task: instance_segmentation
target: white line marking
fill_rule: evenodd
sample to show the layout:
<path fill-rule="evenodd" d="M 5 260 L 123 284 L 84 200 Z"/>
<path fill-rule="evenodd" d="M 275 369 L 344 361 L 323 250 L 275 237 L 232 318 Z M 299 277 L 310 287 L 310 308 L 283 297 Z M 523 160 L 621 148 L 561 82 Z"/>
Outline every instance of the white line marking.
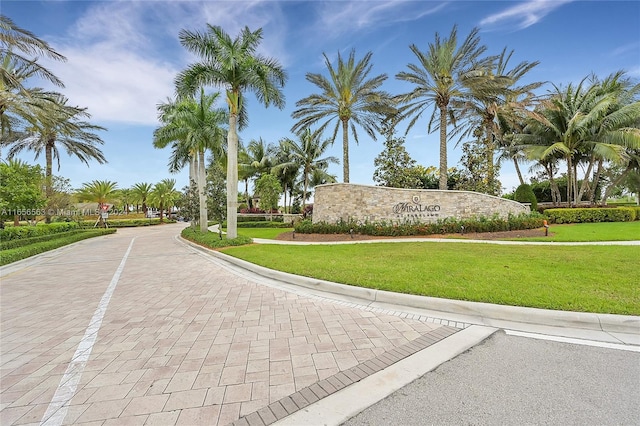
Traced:
<path fill-rule="evenodd" d="M 114 292 L 136 237 L 131 240 L 128 248 L 99 303 L 99 304 L 71 361 L 40 423 L 43 426 L 58 426 L 62 424 L 67 413 L 68 409 L 68 403 L 74 395 L 84 369 L 89 358 L 98 334 L 105 313 L 111 298 Z"/>
<path fill-rule="evenodd" d="M 589 346 L 629 351 L 636 352 L 640 352 L 640 346 L 629 345 L 587 340 L 563 337 L 559 336 L 554 336 L 531 333 L 509 330 L 505 330 L 505 334 L 515 336 L 545 340 Z"/>

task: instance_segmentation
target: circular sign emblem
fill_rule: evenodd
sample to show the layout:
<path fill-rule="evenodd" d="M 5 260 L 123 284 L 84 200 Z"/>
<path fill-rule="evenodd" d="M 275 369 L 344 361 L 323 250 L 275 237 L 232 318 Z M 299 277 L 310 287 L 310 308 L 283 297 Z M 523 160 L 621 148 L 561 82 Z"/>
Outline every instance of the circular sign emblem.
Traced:
<path fill-rule="evenodd" d="M 419 195 L 415 195 L 412 197 L 412 201 L 416 204 L 418 204 L 420 201 L 420 197 Z"/>

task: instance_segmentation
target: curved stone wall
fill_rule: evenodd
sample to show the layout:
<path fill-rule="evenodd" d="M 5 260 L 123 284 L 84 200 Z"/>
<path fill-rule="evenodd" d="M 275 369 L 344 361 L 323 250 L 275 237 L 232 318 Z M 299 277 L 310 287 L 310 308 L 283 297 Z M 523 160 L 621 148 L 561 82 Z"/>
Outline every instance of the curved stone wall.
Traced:
<path fill-rule="evenodd" d="M 505 219 L 509 214 L 516 215 L 530 212 L 529 207 L 511 200 L 469 191 L 449 191 L 393 188 L 353 184 L 338 183 L 315 186 L 313 222 L 337 223 L 341 220 L 346 221 L 352 220 L 376 222 L 383 221 L 400 223 L 407 222 L 419 222 L 428 223 L 451 217 L 458 219 L 466 219 L 483 216 L 492 217 L 496 214 Z"/>

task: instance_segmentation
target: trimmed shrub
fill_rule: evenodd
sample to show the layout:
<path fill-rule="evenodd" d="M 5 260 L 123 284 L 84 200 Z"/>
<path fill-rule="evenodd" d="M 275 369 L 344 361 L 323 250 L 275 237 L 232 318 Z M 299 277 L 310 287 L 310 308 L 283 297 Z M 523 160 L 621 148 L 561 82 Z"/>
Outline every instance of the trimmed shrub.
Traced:
<path fill-rule="evenodd" d="M 457 233 L 466 232 L 493 232 L 513 230 L 532 229 L 543 227 L 544 216 L 534 212 L 528 215 L 510 216 L 506 219 L 497 217 L 490 218 L 482 217 L 458 221 L 452 218 L 441 220 L 434 223 L 418 223 L 414 222 L 396 223 L 382 221 L 378 222 L 369 222 L 341 221 L 335 224 L 323 223 L 314 224 L 309 220 L 304 220 L 295 224 L 295 231 L 302 234 L 318 233 L 323 234 L 347 234 L 351 233 L 376 236 L 404 236 L 427 235 Z"/>
<path fill-rule="evenodd" d="M 86 239 L 103 235 L 116 233 L 116 229 L 93 229 L 91 230 L 81 230 L 77 232 L 67 233 L 61 233 L 54 235 L 54 238 L 46 241 L 36 242 L 32 244 L 5 250 L 0 251 L 0 265 L 5 265 L 20 260 L 48 251 L 67 245 Z"/>
<path fill-rule="evenodd" d="M 60 223 L 38 224 L 34 226 L 10 226 L 0 229 L 0 241 L 7 241 L 17 239 L 29 238 L 65 232 L 75 229 L 79 229 L 80 225 L 75 222 L 58 222 Z"/>
<path fill-rule="evenodd" d="M 624 222 L 637 220 L 637 208 L 621 207 L 617 208 L 574 208 L 546 209 L 544 213 L 548 217 L 550 222 L 558 224 L 569 223 L 586 223 L 609 222 Z"/>
<path fill-rule="evenodd" d="M 533 191 L 530 185 L 526 184 L 522 184 L 515 190 L 513 199 L 518 202 L 523 203 L 531 203 L 531 208 L 530 206 L 531 211 L 537 211 L 537 201 L 536 196 Z"/>

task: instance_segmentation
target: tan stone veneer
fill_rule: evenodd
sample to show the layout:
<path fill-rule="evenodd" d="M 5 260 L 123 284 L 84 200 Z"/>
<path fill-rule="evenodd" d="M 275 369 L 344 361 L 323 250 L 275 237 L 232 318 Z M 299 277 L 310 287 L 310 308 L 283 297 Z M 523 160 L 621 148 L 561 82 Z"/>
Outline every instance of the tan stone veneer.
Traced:
<path fill-rule="evenodd" d="M 453 191 L 406 189 L 344 183 L 319 185 L 315 187 L 313 223 L 335 223 L 349 220 L 374 222 L 391 221 L 396 223 L 413 222 L 429 223 L 448 218 L 465 219 L 484 216 L 489 218 L 497 215 L 505 219 L 509 214 L 516 215 L 530 212 L 529 207 L 518 202 L 484 194 L 468 191 Z"/>

